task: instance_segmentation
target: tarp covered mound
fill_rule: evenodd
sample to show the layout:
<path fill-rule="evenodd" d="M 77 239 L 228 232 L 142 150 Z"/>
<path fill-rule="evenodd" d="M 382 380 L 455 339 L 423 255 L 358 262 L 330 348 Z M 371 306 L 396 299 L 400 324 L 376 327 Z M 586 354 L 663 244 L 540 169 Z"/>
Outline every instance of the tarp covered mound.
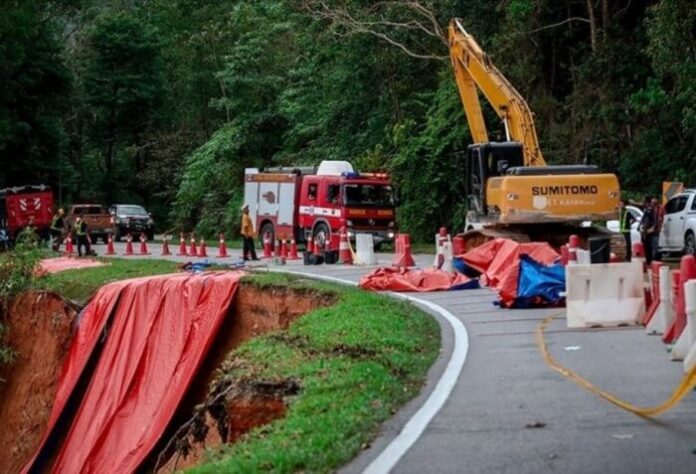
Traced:
<path fill-rule="evenodd" d="M 88 268 L 102 266 L 104 265 L 104 263 L 91 259 L 82 259 L 66 257 L 58 257 L 56 258 L 42 259 L 38 264 L 34 271 L 35 276 L 41 276 L 48 274 L 56 273 L 68 270 Z"/>
<path fill-rule="evenodd" d="M 520 257 L 517 295 L 512 305 L 514 307 L 525 307 L 556 306 L 562 303 L 565 299 L 561 295 L 565 290 L 565 269 L 562 263 L 558 262 L 548 265 L 541 264 L 527 255 L 524 254 Z"/>
<path fill-rule="evenodd" d="M 180 274 L 141 278 L 113 283 L 102 287 L 83 312 L 62 371 L 48 428 L 39 450 L 23 472 L 45 472 L 47 459 L 55 455 L 54 472 L 134 472 L 159 440 L 184 396 L 209 349 L 228 310 L 238 287 L 241 272 L 218 272 L 200 275 Z M 82 376 L 88 366 L 94 368 L 86 384 Z M 58 448 L 51 447 L 63 438 Z"/>
<path fill-rule="evenodd" d="M 467 266 L 476 270 L 481 273 L 484 284 L 499 291 L 500 303 L 502 307 L 512 307 L 518 295 L 518 284 L 521 256 L 527 255 L 537 262 L 543 265 L 552 265 L 561 257 L 548 243 L 535 242 L 531 243 L 520 243 L 507 239 L 494 239 L 464 254 L 456 257 Z"/>
<path fill-rule="evenodd" d="M 420 270 L 403 268 L 399 269 L 393 268 L 378 268 L 362 278 L 358 286 L 364 289 L 376 291 L 421 292 L 453 290 L 479 288 L 478 280 L 472 280 L 461 274 L 447 272 L 433 268 Z"/>

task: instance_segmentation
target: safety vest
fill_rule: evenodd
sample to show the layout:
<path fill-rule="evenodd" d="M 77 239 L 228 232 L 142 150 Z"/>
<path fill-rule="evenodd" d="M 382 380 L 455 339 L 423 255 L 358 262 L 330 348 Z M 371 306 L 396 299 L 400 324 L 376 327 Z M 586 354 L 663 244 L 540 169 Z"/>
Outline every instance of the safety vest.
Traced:
<path fill-rule="evenodd" d="M 620 232 L 628 232 L 630 231 L 630 227 L 628 225 L 628 221 L 629 211 L 625 208 L 621 211 L 620 218 L 620 226 L 619 228 Z"/>
<path fill-rule="evenodd" d="M 83 221 L 81 221 L 77 226 L 76 230 L 76 234 L 79 236 L 84 236 L 86 233 L 86 223 Z"/>
<path fill-rule="evenodd" d="M 58 222 L 63 219 L 62 218 L 60 215 L 55 215 L 52 222 L 51 227 L 51 229 L 57 231 L 61 231 L 62 229 L 62 225 L 58 225 Z"/>

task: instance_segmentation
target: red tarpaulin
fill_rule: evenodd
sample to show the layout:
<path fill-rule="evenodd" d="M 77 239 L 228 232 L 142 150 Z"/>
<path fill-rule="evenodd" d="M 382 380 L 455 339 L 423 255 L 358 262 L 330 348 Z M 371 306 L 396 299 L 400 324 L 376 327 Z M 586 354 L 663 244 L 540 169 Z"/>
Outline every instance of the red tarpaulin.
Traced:
<path fill-rule="evenodd" d="M 66 257 L 56 257 L 58 258 L 42 259 L 37 266 L 34 272 L 35 276 L 41 276 L 46 274 L 62 272 L 68 270 L 87 268 L 95 267 L 104 265 L 104 263 L 90 259 L 81 259 Z"/>
<path fill-rule="evenodd" d="M 450 273 L 436 269 L 413 270 L 404 268 L 400 269 L 392 268 L 378 268 L 360 280 L 359 287 L 369 290 L 380 291 L 415 292 L 440 291 L 466 287 L 468 285 L 476 282 L 459 273 Z M 479 287 L 476 283 L 473 287 Z"/>
<path fill-rule="evenodd" d="M 42 451 L 52 431 L 62 431 L 67 428 L 57 423 L 100 338 L 106 337 L 91 378 L 70 426 L 59 450 L 53 468 L 53 472 L 134 472 L 148 455 L 165 430 L 207 353 L 230 306 L 241 276 L 239 272 L 219 272 L 199 275 L 181 274 L 142 278 L 112 283 L 101 288 L 82 314 L 60 380 L 49 425 L 40 450 L 23 472 L 33 469 L 44 470 L 48 467 L 42 464 L 50 454 Z"/>
<path fill-rule="evenodd" d="M 534 260 L 545 265 L 549 265 L 553 263 L 559 258 L 559 254 L 547 243 L 534 242 L 530 243 L 520 243 L 506 239 L 495 239 L 475 248 L 463 255 L 457 257 L 470 267 L 475 269 L 482 273 L 485 284 L 498 290 L 502 306 L 507 307 L 511 305 L 517 296 L 517 291 L 519 272 L 520 255 L 524 254 L 528 255 Z"/>

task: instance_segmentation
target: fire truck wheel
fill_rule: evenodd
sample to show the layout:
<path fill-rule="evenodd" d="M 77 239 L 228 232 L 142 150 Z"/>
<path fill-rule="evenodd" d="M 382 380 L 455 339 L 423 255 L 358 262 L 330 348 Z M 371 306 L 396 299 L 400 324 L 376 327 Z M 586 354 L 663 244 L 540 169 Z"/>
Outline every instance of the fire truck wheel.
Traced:
<path fill-rule="evenodd" d="M 274 227 L 271 222 L 265 222 L 261 227 L 261 231 L 259 235 L 261 242 L 261 248 L 263 248 L 263 241 L 266 235 L 270 233 L 271 243 L 271 249 L 273 250 L 275 246 L 275 236 Z"/>
<path fill-rule="evenodd" d="M 326 243 L 329 238 L 330 233 L 329 229 L 327 225 L 323 223 L 320 223 L 315 226 L 313 236 L 316 243 L 317 241 L 321 248 L 325 248 Z"/>

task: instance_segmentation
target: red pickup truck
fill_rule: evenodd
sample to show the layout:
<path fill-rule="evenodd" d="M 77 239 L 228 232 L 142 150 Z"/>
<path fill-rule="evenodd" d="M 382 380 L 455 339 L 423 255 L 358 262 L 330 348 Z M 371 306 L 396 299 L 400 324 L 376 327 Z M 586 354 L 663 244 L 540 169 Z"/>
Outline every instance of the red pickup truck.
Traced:
<path fill-rule="evenodd" d="M 67 220 L 70 229 L 74 232 L 75 221 L 77 217 L 82 216 L 86 223 L 88 228 L 88 232 L 93 244 L 100 238 L 106 243 L 108 240 L 108 235 L 113 232 L 113 220 L 111 215 L 103 206 L 96 204 L 80 204 L 71 206 L 68 213 Z"/>

